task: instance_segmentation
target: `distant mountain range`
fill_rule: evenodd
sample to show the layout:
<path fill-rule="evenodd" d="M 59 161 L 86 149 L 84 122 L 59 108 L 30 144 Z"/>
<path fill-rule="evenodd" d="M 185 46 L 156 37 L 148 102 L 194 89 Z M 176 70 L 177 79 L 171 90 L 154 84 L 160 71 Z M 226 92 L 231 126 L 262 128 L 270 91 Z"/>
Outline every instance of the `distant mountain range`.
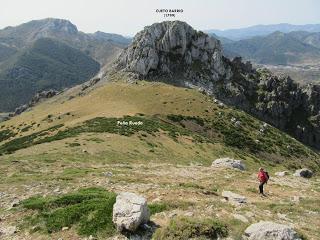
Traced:
<path fill-rule="evenodd" d="M 67 87 L 82 83 L 95 75 L 99 71 L 100 67 L 111 61 L 131 40 L 117 34 L 98 32 L 92 34 L 88 34 L 78 31 L 77 27 L 67 20 L 47 18 L 47 19 L 31 21 L 15 27 L 7 27 L 0 31 L 0 112 L 7 111 L 13 111 L 16 107 L 29 101 L 36 92 L 51 89 L 60 90 Z"/>
<path fill-rule="evenodd" d="M 320 32 L 320 24 L 295 25 L 284 23 L 280 23 L 282 24 L 266 25 L 257 25 L 244 28 L 234 29 L 221 30 L 213 29 L 204 31 L 210 34 L 212 34 L 213 33 L 221 37 L 230 38 L 228 39 L 235 40 L 239 40 L 253 37 L 258 36 L 265 36 L 274 32 L 279 31 L 284 33 L 288 33 L 294 31 L 318 32 Z"/>
<path fill-rule="evenodd" d="M 225 55 L 228 57 L 240 56 L 248 60 L 261 64 L 283 65 L 292 64 L 313 64 L 319 62 L 320 58 L 320 32 L 314 33 L 301 31 L 286 33 L 277 31 L 266 36 L 261 36 L 235 41 L 228 40 L 220 37 L 220 40 L 223 45 Z"/>

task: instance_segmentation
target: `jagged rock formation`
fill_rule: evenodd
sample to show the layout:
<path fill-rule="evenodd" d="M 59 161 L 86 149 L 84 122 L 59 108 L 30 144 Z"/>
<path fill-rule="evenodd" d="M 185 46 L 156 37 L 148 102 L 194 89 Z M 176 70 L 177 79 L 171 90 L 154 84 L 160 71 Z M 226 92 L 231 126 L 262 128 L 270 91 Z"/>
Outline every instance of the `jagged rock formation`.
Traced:
<path fill-rule="evenodd" d="M 136 79 L 159 80 L 190 87 L 195 87 L 229 104 L 237 107 L 289 133 L 301 141 L 320 150 L 320 85 L 309 85 L 305 87 L 301 87 L 288 76 L 275 76 L 265 69 L 259 70 L 253 69 L 249 62 L 245 63 L 238 57 L 231 61 L 223 56 L 221 46 L 219 41 L 201 32 L 195 30 L 186 23 L 178 21 L 157 23 L 147 27 L 136 35 L 131 45 L 123 51 L 115 63 L 114 68 L 117 71 L 131 72 Z"/>
<path fill-rule="evenodd" d="M 154 73 L 157 75 L 161 74 L 174 75 L 182 73 L 189 78 L 196 78 L 200 80 L 204 78 L 217 80 L 223 77 L 230 77 L 230 66 L 229 69 L 222 60 L 221 46 L 219 41 L 201 32 L 195 30 L 190 26 L 178 20 L 173 22 L 165 22 L 147 27 L 136 35 L 132 43 L 119 57 L 117 63 L 117 68 L 138 73 L 142 77 L 150 76 Z M 200 75 L 195 74 L 197 69 L 202 69 L 206 70 L 206 74 Z"/>
<path fill-rule="evenodd" d="M 58 94 L 59 92 L 55 90 L 49 89 L 51 90 L 46 91 L 42 91 L 37 93 L 36 95 L 32 97 L 31 101 L 28 103 L 18 107 L 17 109 L 16 107 L 14 114 L 9 115 L 12 116 L 18 115 L 30 108 L 34 106 L 38 103 L 44 99 L 47 99 L 52 97 Z"/>

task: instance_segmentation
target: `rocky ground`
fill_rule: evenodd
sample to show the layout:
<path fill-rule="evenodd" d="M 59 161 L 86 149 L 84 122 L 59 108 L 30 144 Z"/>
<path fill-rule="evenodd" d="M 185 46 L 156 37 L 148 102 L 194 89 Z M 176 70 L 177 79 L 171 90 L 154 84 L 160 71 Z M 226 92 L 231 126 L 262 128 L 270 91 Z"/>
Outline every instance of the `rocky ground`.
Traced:
<path fill-rule="evenodd" d="M 67 162 L 58 169 L 54 164 L 38 172 L 30 172 L 30 180 L 21 182 L 18 177 L 15 181 L 7 181 L 5 175 L 9 177 L 17 173 L 14 166 L 20 163 L 11 162 L 11 166 L 6 173 L 2 174 L 0 186 L 0 227 L 1 239 L 88 239 L 78 236 L 73 228 L 67 228 L 62 231 L 49 235 L 32 231 L 32 227 L 23 227 L 24 217 L 33 213 L 20 208 L 19 201 L 35 195 L 60 195 L 82 187 L 95 186 L 100 186 L 108 190 L 116 192 L 134 192 L 146 197 L 149 204 L 160 203 L 168 206 L 165 211 L 151 215 L 151 220 L 159 227 L 165 227 L 174 216 L 187 216 L 193 218 L 216 218 L 228 223 L 231 239 L 239 239 L 246 227 L 261 220 L 269 220 L 290 225 L 309 239 L 319 239 L 320 210 L 318 204 L 320 197 L 320 179 L 316 177 L 306 179 L 290 175 L 278 177 L 271 173 L 271 178 L 266 188 L 267 197 L 260 197 L 257 192 L 256 171 L 218 168 L 199 165 L 179 165 L 152 163 L 142 164 L 125 164 L 77 163 Z M 221 196 L 223 191 L 229 191 L 242 195 L 246 199 L 245 203 L 239 203 L 228 200 Z M 87 172 L 73 172 L 63 178 L 59 177 L 60 171 L 76 164 Z M 50 181 L 44 179 L 50 177 Z"/>

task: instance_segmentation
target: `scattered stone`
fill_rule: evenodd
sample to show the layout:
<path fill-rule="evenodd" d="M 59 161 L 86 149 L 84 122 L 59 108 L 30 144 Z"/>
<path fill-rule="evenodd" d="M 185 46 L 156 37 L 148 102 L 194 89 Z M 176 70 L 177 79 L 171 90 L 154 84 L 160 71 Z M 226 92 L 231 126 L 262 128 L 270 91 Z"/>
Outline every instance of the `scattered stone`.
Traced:
<path fill-rule="evenodd" d="M 146 199 L 133 193 L 125 192 L 118 194 L 116 201 L 113 207 L 113 221 L 116 226 L 118 231 L 127 230 L 133 232 L 142 224 L 149 222 L 150 214 L 148 208 Z"/>
<path fill-rule="evenodd" d="M 293 196 L 291 199 L 291 201 L 295 203 L 299 203 L 301 198 L 300 196 Z"/>
<path fill-rule="evenodd" d="M 90 235 L 88 239 L 88 240 L 92 240 L 97 239 L 91 235 Z"/>
<path fill-rule="evenodd" d="M 194 215 L 194 213 L 192 212 L 187 212 L 183 215 L 189 217 L 195 216 Z"/>
<path fill-rule="evenodd" d="M 113 173 L 111 172 L 103 172 L 102 175 L 106 177 L 112 177 L 113 175 Z"/>
<path fill-rule="evenodd" d="M 65 231 L 69 229 L 69 227 L 62 227 L 62 231 Z"/>
<path fill-rule="evenodd" d="M 242 204 L 247 202 L 247 201 L 246 197 L 243 196 L 232 192 L 230 191 L 224 191 L 223 190 L 222 195 L 227 201 L 233 202 L 231 203 Z"/>
<path fill-rule="evenodd" d="M 249 222 L 247 218 L 245 216 L 238 214 L 233 214 L 233 217 L 236 219 L 245 223 L 248 223 Z"/>
<path fill-rule="evenodd" d="M 241 123 L 240 121 L 236 121 L 235 124 L 236 127 L 238 127 L 242 124 Z"/>
<path fill-rule="evenodd" d="M 11 208 L 17 207 L 20 203 L 20 200 L 18 199 L 13 199 L 12 203 L 11 204 Z"/>
<path fill-rule="evenodd" d="M 230 168 L 234 168 L 242 170 L 245 170 L 245 166 L 242 162 L 241 160 L 236 160 L 229 158 L 221 158 L 213 161 L 212 166 L 213 167 L 221 167 Z"/>
<path fill-rule="evenodd" d="M 286 176 L 284 175 L 288 175 L 288 171 L 284 171 L 280 172 L 276 172 L 275 175 L 281 177 Z"/>
<path fill-rule="evenodd" d="M 298 235 L 294 230 L 293 228 L 287 225 L 275 223 L 276 222 L 265 221 L 261 221 L 258 223 L 256 223 L 249 226 L 245 231 L 243 238 L 249 240 L 301 240 L 298 236 Z"/>
<path fill-rule="evenodd" d="M 306 168 L 302 168 L 304 169 L 295 170 L 297 171 L 292 175 L 299 177 L 307 178 L 311 178 L 313 174 L 314 173 L 310 170 Z"/>

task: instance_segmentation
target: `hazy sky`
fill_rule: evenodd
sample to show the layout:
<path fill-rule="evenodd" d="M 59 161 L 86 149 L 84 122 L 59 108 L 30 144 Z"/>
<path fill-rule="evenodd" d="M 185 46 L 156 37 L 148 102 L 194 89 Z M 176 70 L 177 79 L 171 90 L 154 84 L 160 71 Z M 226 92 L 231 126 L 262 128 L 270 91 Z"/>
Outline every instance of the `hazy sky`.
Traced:
<path fill-rule="evenodd" d="M 50 17 L 67 19 L 77 25 L 78 29 L 85 32 L 94 32 L 98 30 L 106 32 L 112 32 L 127 35 L 132 35 L 143 28 L 146 25 L 165 20 L 172 20 L 177 19 L 186 21 L 195 28 L 204 30 L 216 28 L 219 29 L 236 28 L 259 24 L 290 23 L 295 24 L 320 23 L 320 0 L 49 0 L 0 0 L 0 29 L 9 26 L 14 26 L 35 19 L 39 19 Z M 176 18 L 167 18 L 160 14 L 156 14 L 156 9 L 173 9 L 184 9 L 183 14 L 177 14 Z"/>

